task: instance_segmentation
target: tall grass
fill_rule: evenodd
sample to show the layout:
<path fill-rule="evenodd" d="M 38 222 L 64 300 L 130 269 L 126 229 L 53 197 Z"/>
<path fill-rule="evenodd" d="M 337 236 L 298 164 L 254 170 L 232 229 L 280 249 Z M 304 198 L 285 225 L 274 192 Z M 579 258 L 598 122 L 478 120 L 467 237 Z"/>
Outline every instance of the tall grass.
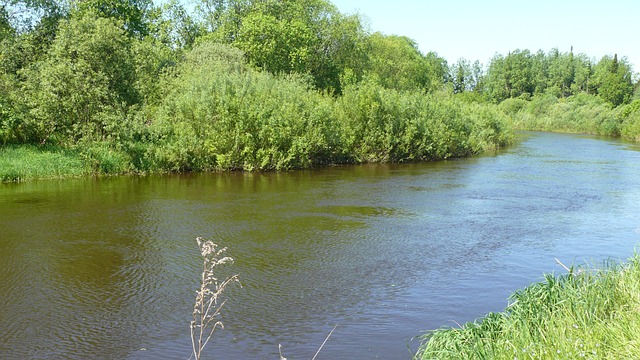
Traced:
<path fill-rule="evenodd" d="M 28 179 L 55 178 L 82 176 L 90 174 L 91 170 L 83 160 L 78 152 L 54 147 L 50 146 L 46 147 L 39 147 L 31 145 L 21 145 L 19 146 L 10 146 L 0 147 L 0 182 L 13 182 Z"/>
<path fill-rule="evenodd" d="M 637 358 L 640 353 L 640 278 L 640 255 L 636 254 L 625 264 L 609 264 L 601 270 L 571 269 L 569 274 L 558 276 L 546 275 L 544 280 L 514 293 L 510 298 L 510 304 L 503 313 L 492 313 L 481 319 L 458 328 L 436 330 L 427 334 L 415 359 L 625 359 Z"/>

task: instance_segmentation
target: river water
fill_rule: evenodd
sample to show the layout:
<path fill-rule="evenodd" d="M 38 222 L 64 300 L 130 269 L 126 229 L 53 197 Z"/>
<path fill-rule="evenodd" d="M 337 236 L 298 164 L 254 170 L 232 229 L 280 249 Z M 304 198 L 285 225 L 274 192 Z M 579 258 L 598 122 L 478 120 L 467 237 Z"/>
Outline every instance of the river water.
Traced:
<path fill-rule="evenodd" d="M 192 351 L 188 328 L 201 262 L 194 238 L 201 235 L 229 248 L 228 254 L 237 260 L 220 275 L 238 274 L 243 285 L 228 287 L 222 320 L 225 324 L 205 350 L 205 359 L 279 359 L 278 344 L 288 359 L 310 359 L 336 324 L 336 328 L 317 359 L 411 359 L 423 331 L 470 321 L 490 311 L 502 311 L 511 292 L 541 279 L 544 272 L 564 273 L 555 258 L 567 264 L 599 264 L 608 259 L 623 260 L 631 256 L 640 237 L 640 148 L 614 140 L 575 135 L 526 133 L 518 144 L 497 154 L 470 159 L 403 165 L 342 166 L 315 170 L 258 174 L 237 173 L 130 177 L 33 182 L 0 185 L 0 359 L 187 359 Z"/>

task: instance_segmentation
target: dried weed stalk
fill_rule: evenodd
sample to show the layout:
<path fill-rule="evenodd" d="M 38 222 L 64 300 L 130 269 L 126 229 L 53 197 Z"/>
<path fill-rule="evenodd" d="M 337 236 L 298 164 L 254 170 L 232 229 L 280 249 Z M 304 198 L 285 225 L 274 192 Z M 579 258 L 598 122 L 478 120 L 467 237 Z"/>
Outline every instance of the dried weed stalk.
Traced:
<path fill-rule="evenodd" d="M 233 262 L 232 258 L 227 256 L 223 256 L 227 248 L 218 249 L 218 245 L 209 240 L 198 237 L 196 240 L 203 259 L 203 265 L 201 277 L 201 285 L 196 294 L 196 298 L 193 310 L 193 317 L 190 325 L 193 355 L 196 360 L 200 360 L 204 348 L 212 337 L 213 333 L 218 327 L 223 329 L 223 323 L 218 319 L 220 312 L 226 301 L 219 302 L 219 299 L 226 286 L 230 283 L 238 280 L 238 276 L 234 275 L 221 282 L 216 278 L 214 271 L 216 267 Z"/>

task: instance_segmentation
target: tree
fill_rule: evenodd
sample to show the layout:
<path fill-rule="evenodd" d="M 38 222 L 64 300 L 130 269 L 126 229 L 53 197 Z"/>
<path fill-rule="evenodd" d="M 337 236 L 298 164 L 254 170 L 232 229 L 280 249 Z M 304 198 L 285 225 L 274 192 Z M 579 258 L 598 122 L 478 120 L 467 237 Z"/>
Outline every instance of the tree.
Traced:
<path fill-rule="evenodd" d="M 447 61 L 443 58 L 439 56 L 436 52 L 429 52 L 424 56 L 426 68 L 425 70 L 426 78 L 426 82 L 424 85 L 424 89 L 429 92 L 436 91 L 441 89 L 448 78 L 448 68 Z"/>
<path fill-rule="evenodd" d="M 370 49 L 369 64 L 367 68 L 367 75 L 374 77 L 383 86 L 387 88 L 401 90 L 426 89 L 430 83 L 429 74 L 429 64 L 426 59 L 419 51 L 415 42 L 407 37 L 392 35 L 386 35 L 376 32 L 370 36 L 371 49 Z"/>
<path fill-rule="evenodd" d="M 505 63 L 505 56 L 497 54 L 490 60 L 490 64 L 485 78 L 486 90 L 486 95 L 489 100 L 495 102 L 500 102 L 510 97 L 510 90 L 507 85 L 507 79 Z"/>
<path fill-rule="evenodd" d="M 453 89 L 454 93 L 461 93 L 466 91 L 470 91 L 474 89 L 476 84 L 476 80 L 474 80 L 474 74 L 473 69 L 471 63 L 467 60 L 461 57 L 457 63 L 452 66 L 450 76 L 452 80 L 453 84 Z"/>
<path fill-rule="evenodd" d="M 86 11 L 95 12 L 98 16 L 115 19 L 122 22 L 124 28 L 129 35 L 141 38 L 149 34 L 149 21 L 148 17 L 152 4 L 152 0 L 73 0 L 79 11 Z"/>
<path fill-rule="evenodd" d="M 31 113 L 30 120 L 42 142 L 59 134 L 73 142 L 83 137 L 104 138 L 118 126 L 117 119 L 125 108 L 138 102 L 139 96 L 135 86 L 135 68 L 131 51 L 131 39 L 124 30 L 122 22 L 112 18 L 104 18 L 91 11 L 73 12 L 71 18 L 61 22 L 59 32 L 46 58 L 36 63 L 26 73 L 26 83 L 27 97 L 30 101 Z"/>
<path fill-rule="evenodd" d="M 6 33 L 23 33 L 28 31 L 39 22 L 42 17 L 50 17 L 55 14 L 59 14 L 63 12 L 62 6 L 61 2 L 54 0 L 0 0 L 0 42 Z"/>
<path fill-rule="evenodd" d="M 255 11 L 245 17 L 235 45 L 246 53 L 252 63 L 259 68 L 274 73 L 306 73 L 317 39 L 311 29 L 300 19 L 279 19 L 273 15 Z"/>
<path fill-rule="evenodd" d="M 197 39 L 206 33 L 204 27 L 195 20 L 189 13 L 184 5 L 180 4 L 178 0 L 170 0 L 158 8 L 154 8 L 150 13 L 150 31 L 151 35 L 165 45 L 176 50 L 190 49 L 194 46 Z"/>
<path fill-rule="evenodd" d="M 277 74 L 285 74 L 296 73 L 310 76 L 317 88 L 337 93 L 341 91 L 341 79 L 347 72 L 359 79 L 363 72 L 363 65 L 366 61 L 367 45 L 366 34 L 358 16 L 345 16 L 339 13 L 336 7 L 326 0 L 273 0 L 259 1 L 241 0 L 231 1 L 203 0 L 199 5 L 200 12 L 212 33 L 204 37 L 213 41 L 226 43 L 239 48 L 246 54 L 248 61 L 256 67 Z"/>
<path fill-rule="evenodd" d="M 616 53 L 613 58 L 609 56 L 604 56 L 595 67 L 594 72 L 594 82 L 597 90 L 597 94 L 612 105 L 616 106 L 630 102 L 633 96 L 634 87 L 633 86 L 631 68 L 625 57 L 619 60 Z"/>

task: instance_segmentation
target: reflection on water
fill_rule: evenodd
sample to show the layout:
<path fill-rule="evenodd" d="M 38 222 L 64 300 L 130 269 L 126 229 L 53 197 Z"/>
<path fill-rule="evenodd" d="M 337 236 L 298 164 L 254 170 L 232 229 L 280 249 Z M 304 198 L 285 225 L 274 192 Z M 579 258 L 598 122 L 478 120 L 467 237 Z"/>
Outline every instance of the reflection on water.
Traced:
<path fill-rule="evenodd" d="M 324 358 L 409 358 L 418 344 L 410 339 L 422 331 L 471 320 L 489 311 L 501 311 L 510 292 L 540 278 L 542 272 L 560 271 L 553 259 L 557 257 L 566 263 L 629 257 L 636 243 L 640 224 L 640 153 L 627 144 L 583 136 L 533 133 L 518 145 L 494 156 L 425 164 L 359 166 L 279 173 L 241 173 L 112 178 L 6 184 L 0 191 L 0 358 L 86 358 L 123 359 L 188 358 L 191 347 L 188 330 L 193 296 L 197 285 L 199 256 L 194 240 L 198 235 L 210 238 L 227 247 L 237 263 L 224 271 L 239 274 L 243 287 L 230 288 L 224 314 L 225 328 L 206 349 L 211 357 L 234 359 L 277 359 L 279 343 L 286 358 L 310 358 L 336 323 L 338 327 L 321 353 Z"/>

